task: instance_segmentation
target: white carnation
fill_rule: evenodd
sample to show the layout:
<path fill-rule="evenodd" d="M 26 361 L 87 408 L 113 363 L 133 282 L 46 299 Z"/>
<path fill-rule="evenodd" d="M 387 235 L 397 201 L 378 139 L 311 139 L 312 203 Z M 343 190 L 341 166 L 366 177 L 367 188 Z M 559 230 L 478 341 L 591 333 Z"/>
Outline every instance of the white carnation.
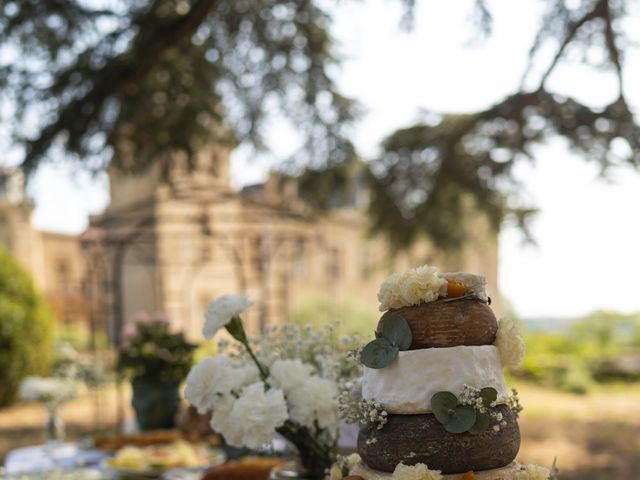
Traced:
<path fill-rule="evenodd" d="M 531 464 L 527 465 L 520 466 L 519 472 L 518 470 L 515 475 L 515 480 L 547 480 L 549 476 L 550 472 L 547 468 L 536 465 Z"/>
<path fill-rule="evenodd" d="M 320 428 L 327 429 L 332 432 L 335 432 L 338 426 L 338 407 L 337 398 L 338 394 L 336 384 L 332 381 L 316 376 L 311 376 L 306 379 L 302 385 L 289 393 L 288 397 L 291 419 L 304 426 L 312 428 L 317 423 Z"/>
<path fill-rule="evenodd" d="M 186 379 L 185 398 L 191 402 L 201 414 L 213 408 L 219 396 L 233 392 L 238 392 L 243 386 L 253 382 L 259 377 L 256 367 L 234 367 L 230 358 L 224 356 L 208 357 L 192 368 Z"/>
<path fill-rule="evenodd" d="M 380 311 L 385 311 L 391 308 L 398 308 L 406 306 L 417 305 L 424 302 L 430 302 L 435 300 L 440 296 L 446 295 L 447 281 L 441 276 L 438 268 L 427 265 L 425 265 L 400 273 L 394 273 L 383 282 L 378 293 L 379 307 Z"/>
<path fill-rule="evenodd" d="M 265 385 L 261 382 L 257 382 L 244 389 L 240 397 L 234 402 L 226 422 L 217 422 L 219 426 L 224 423 L 232 435 L 228 435 L 222 430 L 218 429 L 228 443 L 238 447 L 242 446 L 253 449 L 257 449 L 272 441 L 276 433 L 276 428 L 281 427 L 288 418 L 287 407 L 282 390 L 272 388 L 265 392 Z"/>
<path fill-rule="evenodd" d="M 270 374 L 269 383 L 274 386 L 282 389 L 286 394 L 300 387 L 313 373 L 313 366 L 303 363 L 300 359 L 288 360 L 277 359 L 272 365 L 270 369 Z"/>
<path fill-rule="evenodd" d="M 235 445 L 242 445 L 242 437 L 243 433 L 240 425 L 232 422 L 230 415 L 235 402 L 235 398 L 228 395 L 222 395 L 216 402 L 210 422 L 211 427 L 215 432 L 220 433 L 228 444 Z"/>
<path fill-rule="evenodd" d="M 508 318 L 503 318 L 499 320 L 498 330 L 496 336 L 495 345 L 498 349 L 500 356 L 503 367 L 517 367 L 521 362 L 525 353 L 524 341 L 516 326 L 515 322 Z"/>
<path fill-rule="evenodd" d="M 418 463 L 413 466 L 409 466 L 402 463 L 399 463 L 396 467 L 392 475 L 392 480 L 442 480 L 443 478 L 440 471 L 436 470 L 430 470 L 424 463 Z"/>
<path fill-rule="evenodd" d="M 228 324 L 233 318 L 238 316 L 254 303 L 245 295 L 223 295 L 218 298 L 209 305 L 205 313 L 205 323 L 203 329 L 203 334 L 206 339 L 211 339 L 220 329 Z"/>

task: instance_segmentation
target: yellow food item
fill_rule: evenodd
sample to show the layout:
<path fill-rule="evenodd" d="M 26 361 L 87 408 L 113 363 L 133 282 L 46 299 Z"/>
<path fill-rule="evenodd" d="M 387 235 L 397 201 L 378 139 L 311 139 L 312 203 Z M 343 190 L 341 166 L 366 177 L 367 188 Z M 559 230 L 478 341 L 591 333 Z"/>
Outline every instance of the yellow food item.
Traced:
<path fill-rule="evenodd" d="M 472 472 L 474 471 L 471 471 L 467 472 L 462 476 L 460 480 L 475 480 L 475 474 Z"/>
<path fill-rule="evenodd" d="M 127 446 L 120 449 L 112 459 L 108 460 L 109 466 L 113 468 L 134 470 L 165 469 L 184 467 L 196 467 L 208 465 L 210 462 L 209 453 L 205 446 L 194 446 L 184 441 L 180 440 L 169 444 L 143 447 Z"/>
<path fill-rule="evenodd" d="M 447 297 L 450 298 L 462 296 L 466 294 L 468 290 L 467 286 L 460 282 L 452 280 L 447 280 Z"/>

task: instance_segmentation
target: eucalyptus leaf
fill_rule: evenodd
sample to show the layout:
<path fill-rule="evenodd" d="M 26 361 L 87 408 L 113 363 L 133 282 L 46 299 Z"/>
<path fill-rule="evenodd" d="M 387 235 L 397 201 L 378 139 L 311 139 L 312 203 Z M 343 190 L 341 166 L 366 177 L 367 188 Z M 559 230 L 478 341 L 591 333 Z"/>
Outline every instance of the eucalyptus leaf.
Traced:
<path fill-rule="evenodd" d="M 365 346 L 361 352 L 360 357 L 362 363 L 369 368 L 378 369 L 384 368 L 394 361 L 398 354 L 399 350 L 397 346 L 392 344 L 389 340 L 383 337 L 381 337 L 374 340 Z"/>
<path fill-rule="evenodd" d="M 483 404 L 486 408 L 490 408 L 492 403 L 497 400 L 497 389 L 490 387 L 486 387 L 481 389 L 479 395 L 483 399 Z"/>
<path fill-rule="evenodd" d="M 477 412 L 476 417 L 476 421 L 473 426 L 469 429 L 469 433 L 474 434 L 479 434 L 485 431 L 489 426 L 490 422 L 490 418 L 488 415 Z"/>
<path fill-rule="evenodd" d="M 412 332 L 405 318 L 398 313 L 392 313 L 385 316 L 382 321 L 382 336 L 389 340 L 390 342 L 398 347 L 400 351 L 408 350 L 412 341 Z"/>
<path fill-rule="evenodd" d="M 447 432 L 456 434 L 465 432 L 471 429 L 474 425 L 477 418 L 477 414 L 476 410 L 469 406 L 457 406 L 447 422 L 444 426 Z"/>
<path fill-rule="evenodd" d="M 446 424 L 449 420 L 459 403 L 457 397 L 449 391 L 441 391 L 433 395 L 430 402 L 432 410 L 437 420 L 442 424 Z"/>

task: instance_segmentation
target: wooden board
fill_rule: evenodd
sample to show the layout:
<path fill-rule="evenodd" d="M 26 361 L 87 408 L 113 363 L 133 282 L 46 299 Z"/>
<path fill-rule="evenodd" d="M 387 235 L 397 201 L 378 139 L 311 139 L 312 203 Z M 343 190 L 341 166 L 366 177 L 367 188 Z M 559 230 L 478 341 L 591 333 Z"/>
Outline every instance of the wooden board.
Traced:
<path fill-rule="evenodd" d="M 380 430 L 363 429 L 358 436 L 358 452 L 369 468 L 391 473 L 399 462 L 409 465 L 424 463 L 431 469 L 440 470 L 444 473 L 461 473 L 471 470 L 475 471 L 499 468 L 509 464 L 516 458 L 520 445 L 520 433 L 515 416 L 506 405 L 498 405 L 497 410 L 501 412 L 508 424 L 496 433 L 490 426 L 484 433 L 473 435 L 468 433 L 456 434 L 448 433 L 432 414 L 408 415 L 390 415 L 387 424 Z"/>
<path fill-rule="evenodd" d="M 413 341 L 409 349 L 415 349 L 437 347 L 451 347 L 465 345 L 489 345 L 494 343 L 498 327 L 496 317 L 489 306 L 477 300 L 460 300 L 449 302 L 436 301 L 413 306 L 390 310 L 381 317 L 377 327 L 379 331 L 386 316 L 392 313 L 399 313 L 406 319 L 412 332 Z"/>

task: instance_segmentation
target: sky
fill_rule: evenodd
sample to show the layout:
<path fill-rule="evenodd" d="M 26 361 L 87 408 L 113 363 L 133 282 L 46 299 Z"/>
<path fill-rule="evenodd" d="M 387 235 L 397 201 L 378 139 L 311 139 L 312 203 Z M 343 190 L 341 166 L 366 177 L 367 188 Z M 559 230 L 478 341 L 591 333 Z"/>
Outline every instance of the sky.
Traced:
<path fill-rule="evenodd" d="M 366 112 L 353 130 L 355 144 L 366 159 L 377 155 L 381 140 L 396 128 L 409 125 L 425 111 L 464 112 L 482 109 L 517 90 L 526 61 L 526 54 L 537 28 L 541 3 L 534 0 L 497 0 L 489 3 L 494 13 L 494 34 L 481 44 L 471 46 L 470 0 L 451 2 L 419 2 L 414 31 L 408 34 L 399 28 L 402 11 L 397 0 L 366 0 L 358 2 L 342 2 L 331 10 L 335 13 L 334 29 L 344 61 L 334 75 L 343 92 L 358 99 Z M 507 225 L 500 234 L 499 288 L 522 317 L 577 317 L 600 308 L 626 312 L 640 311 L 637 274 L 640 269 L 640 230 L 637 211 L 640 198 L 640 173 L 622 168 L 613 171 L 606 182 L 599 177 L 599 169 L 567 151 L 562 141 L 553 141 L 536 149 L 535 165 L 520 165 L 516 171 L 530 200 L 541 209 L 531 227 L 537 245 L 523 245 L 520 233 Z M 33 221 L 38 228 L 74 233 L 84 230 L 88 214 L 101 211 L 109 201 L 106 177 L 73 172 L 69 166 L 43 166 L 29 188 L 37 206 Z M 588 69 L 571 60 L 549 79 L 548 87 L 595 106 L 610 101 L 617 94 L 612 76 Z M 293 131 L 280 119 L 275 119 L 268 133 L 273 153 L 256 159 L 243 148 L 232 154 L 233 185 L 249 184 L 263 179 L 267 169 L 295 147 Z M 627 86 L 640 85 L 640 54 L 628 54 Z M 628 88 L 627 97 L 632 106 L 640 108 L 640 89 Z"/>

